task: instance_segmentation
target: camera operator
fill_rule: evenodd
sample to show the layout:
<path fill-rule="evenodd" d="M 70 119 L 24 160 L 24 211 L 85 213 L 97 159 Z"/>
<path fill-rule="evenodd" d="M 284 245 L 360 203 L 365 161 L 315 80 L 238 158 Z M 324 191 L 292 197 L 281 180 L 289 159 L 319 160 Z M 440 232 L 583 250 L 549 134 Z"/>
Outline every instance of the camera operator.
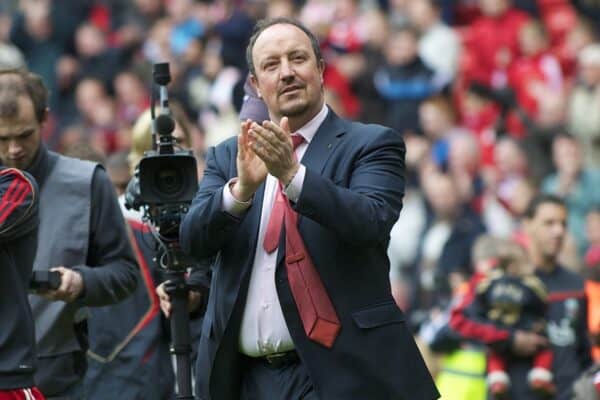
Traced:
<path fill-rule="evenodd" d="M 44 399 L 38 389 L 34 387 L 34 349 L 35 345 L 34 324 L 27 298 L 29 279 L 32 270 L 37 240 L 38 216 L 38 190 L 35 181 L 27 174 L 13 168 L 0 167 L 0 315 L 2 319 L 2 335 L 0 335 L 0 400 L 32 399 Z"/>
<path fill-rule="evenodd" d="M 122 400 L 142 399 L 147 400 L 160 400 L 174 398 L 175 378 L 169 350 L 169 331 L 158 309 L 158 299 L 154 288 L 165 279 L 165 271 L 155 262 L 156 239 L 150 231 L 150 225 L 143 220 L 141 213 L 126 209 L 126 184 L 135 173 L 135 168 L 146 153 L 152 149 L 152 119 L 150 110 L 145 110 L 133 126 L 131 151 L 126 157 L 120 154 L 109 157 L 106 163 L 107 171 L 116 189 L 125 219 L 130 231 L 130 239 L 137 258 L 141 277 L 138 287 L 132 295 L 119 304 L 91 309 L 88 319 L 89 338 L 88 369 L 84 380 L 86 400 L 101 400 L 115 396 Z M 189 150 L 192 146 L 192 126 L 178 103 L 170 103 L 174 122 L 173 140 L 178 148 Z M 201 291 L 190 291 L 194 305 L 202 299 Z M 124 376 L 135 376 L 137 379 L 123 379 Z M 198 337 L 201 329 L 198 325 L 195 330 Z M 115 320 L 123 321 L 114 325 Z"/>
<path fill-rule="evenodd" d="M 41 140 L 41 131 L 47 119 L 47 91 L 40 77 L 25 70 L 0 70 L 0 159 L 4 165 L 25 170 L 34 176 L 40 187 L 40 220 L 37 252 L 33 270 L 57 270 L 61 276 L 60 288 L 32 295 L 29 299 L 35 321 L 38 358 L 38 366 L 35 379 L 42 393 L 49 398 L 78 399 L 83 398 L 81 380 L 86 369 L 84 349 L 74 325 L 82 320 L 82 307 L 104 305 L 118 302 L 134 290 L 137 283 L 136 265 L 114 190 L 104 170 L 96 164 L 62 156 L 47 150 Z"/>

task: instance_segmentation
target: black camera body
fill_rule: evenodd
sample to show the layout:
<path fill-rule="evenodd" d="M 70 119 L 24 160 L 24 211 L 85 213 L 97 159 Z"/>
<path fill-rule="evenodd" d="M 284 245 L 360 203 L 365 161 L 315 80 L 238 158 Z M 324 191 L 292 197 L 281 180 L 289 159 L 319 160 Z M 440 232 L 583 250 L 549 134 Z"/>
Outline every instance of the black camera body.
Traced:
<path fill-rule="evenodd" d="M 195 157 L 188 151 L 175 152 L 172 154 L 160 154 L 154 151 L 146 153 L 139 163 L 139 171 L 140 199 L 143 203 L 151 205 L 161 205 L 177 203 L 190 203 L 196 193 L 198 182 Z"/>

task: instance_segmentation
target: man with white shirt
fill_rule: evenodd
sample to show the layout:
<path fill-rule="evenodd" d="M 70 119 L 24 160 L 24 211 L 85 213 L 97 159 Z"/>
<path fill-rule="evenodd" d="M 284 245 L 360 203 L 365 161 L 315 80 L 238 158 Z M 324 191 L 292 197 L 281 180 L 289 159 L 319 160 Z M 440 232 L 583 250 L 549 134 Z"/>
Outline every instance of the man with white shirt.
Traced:
<path fill-rule="evenodd" d="M 206 171 L 197 196 L 181 225 L 181 244 L 185 251 L 200 259 L 216 255 L 210 294 L 198 350 L 197 394 L 200 399 L 236 400 L 339 399 L 435 399 L 439 395 L 405 324 L 404 316 L 392 298 L 388 276 L 389 264 L 386 253 L 390 230 L 401 208 L 404 185 L 404 143 L 396 131 L 380 126 L 351 123 L 336 116 L 324 103 L 323 86 L 324 65 L 315 35 L 294 20 L 279 18 L 259 22 L 249 43 L 247 55 L 252 85 L 268 107 L 270 121 L 242 121 L 241 135 L 208 150 Z"/>
<path fill-rule="evenodd" d="M 459 36 L 454 30 L 443 22 L 440 16 L 439 0 L 413 0 L 408 3 L 408 10 L 409 19 L 415 26 L 421 35 L 419 41 L 419 56 L 425 63 L 429 67 L 434 70 L 439 79 L 449 82 L 454 78 L 458 65 L 458 60 L 461 48 Z"/>

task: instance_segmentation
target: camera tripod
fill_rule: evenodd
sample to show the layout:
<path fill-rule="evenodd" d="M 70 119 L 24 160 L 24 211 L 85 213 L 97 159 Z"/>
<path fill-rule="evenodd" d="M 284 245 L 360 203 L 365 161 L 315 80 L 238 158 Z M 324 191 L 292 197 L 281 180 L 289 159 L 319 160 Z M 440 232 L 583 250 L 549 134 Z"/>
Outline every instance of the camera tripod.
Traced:
<path fill-rule="evenodd" d="M 165 285 L 165 291 L 170 297 L 172 306 L 171 311 L 170 324 L 171 340 L 170 353 L 175 356 L 177 390 L 176 400 L 194 400 L 192 389 L 191 372 L 191 339 L 188 308 L 187 306 L 189 289 L 185 279 L 185 269 L 179 268 L 172 264 L 177 261 L 176 254 L 177 251 L 170 246 L 166 251 L 169 253 L 163 260 L 167 261 L 166 268 L 166 274 L 168 279 Z"/>

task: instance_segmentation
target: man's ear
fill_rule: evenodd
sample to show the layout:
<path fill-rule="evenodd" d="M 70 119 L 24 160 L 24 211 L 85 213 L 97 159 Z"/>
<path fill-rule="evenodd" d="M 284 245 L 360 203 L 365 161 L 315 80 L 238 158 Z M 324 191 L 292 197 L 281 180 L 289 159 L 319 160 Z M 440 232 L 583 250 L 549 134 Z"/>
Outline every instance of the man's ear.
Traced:
<path fill-rule="evenodd" d="M 258 87 L 258 83 L 257 79 L 254 74 L 250 74 L 249 76 L 250 78 L 250 82 L 255 91 L 256 91 L 257 97 L 262 99 L 262 96 Z"/>

